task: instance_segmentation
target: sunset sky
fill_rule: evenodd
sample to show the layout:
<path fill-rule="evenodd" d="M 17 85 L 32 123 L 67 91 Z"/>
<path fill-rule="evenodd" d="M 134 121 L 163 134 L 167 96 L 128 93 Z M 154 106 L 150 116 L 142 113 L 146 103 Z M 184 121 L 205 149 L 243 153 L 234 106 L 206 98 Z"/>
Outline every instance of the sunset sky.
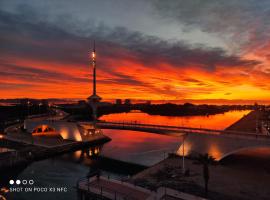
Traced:
<path fill-rule="evenodd" d="M 206 99 L 255 100 L 270 100 L 270 0 L 172 0 L 168 1 L 160 0 L 72 0 L 0 0 L 0 98 L 19 98 L 23 97 L 40 98 L 87 98 L 92 91 L 91 78 L 90 54 L 94 40 L 96 40 L 98 93 L 104 99 L 124 98 L 157 100 Z"/>

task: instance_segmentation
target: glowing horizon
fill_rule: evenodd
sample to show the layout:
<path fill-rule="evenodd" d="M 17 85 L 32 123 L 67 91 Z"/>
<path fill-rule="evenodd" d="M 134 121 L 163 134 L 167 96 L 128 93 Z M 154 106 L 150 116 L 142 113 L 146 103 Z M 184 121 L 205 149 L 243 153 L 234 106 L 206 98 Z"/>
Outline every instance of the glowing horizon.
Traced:
<path fill-rule="evenodd" d="M 0 52 L 0 84 L 1 99 L 14 98 L 69 98 L 86 99 L 92 92 L 91 56 L 92 40 L 96 39 L 97 79 L 97 93 L 104 99 L 117 99 L 168 100 L 221 101 L 270 101 L 270 57 L 268 53 L 270 46 L 270 27 L 265 21 L 267 13 L 261 10 L 270 3 L 262 0 L 262 6 L 254 8 L 254 4 L 244 2 L 236 3 L 231 11 L 231 18 L 223 19 L 224 13 L 228 12 L 226 8 L 226 3 L 221 7 L 217 4 L 213 9 L 211 1 L 206 1 L 197 7 L 201 12 L 195 14 L 188 3 L 175 1 L 168 3 L 161 1 L 153 3 L 141 1 L 137 3 L 127 3 L 120 1 L 115 7 L 112 2 L 100 3 L 95 1 L 88 3 L 82 1 L 79 5 L 59 3 L 65 9 L 57 9 L 53 3 L 47 2 L 42 4 L 29 0 L 22 3 L 16 0 L 12 3 L 6 1 L 0 2 L 0 39 L 1 43 Z M 191 10 L 192 16 L 187 13 L 179 14 L 177 9 Z M 128 14 L 120 12 L 131 6 L 132 10 Z M 112 9 L 101 15 L 98 11 L 107 10 L 112 5 Z M 249 25 L 245 26 L 246 20 L 252 21 Z M 115 13 L 121 13 L 122 17 L 116 17 Z M 216 8 L 222 13 L 215 13 Z M 81 14 L 75 11 L 82 9 Z M 252 19 L 256 14 L 257 20 Z"/>

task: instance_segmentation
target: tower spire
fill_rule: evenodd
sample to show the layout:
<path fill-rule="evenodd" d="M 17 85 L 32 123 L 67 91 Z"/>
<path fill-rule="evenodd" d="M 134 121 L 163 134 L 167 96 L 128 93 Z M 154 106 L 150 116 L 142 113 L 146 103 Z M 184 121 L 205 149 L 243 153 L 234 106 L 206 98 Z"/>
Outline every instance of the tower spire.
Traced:
<path fill-rule="evenodd" d="M 93 47 L 92 56 L 92 60 L 93 74 L 93 95 L 96 95 L 96 56 L 95 45 L 95 41 L 94 39 Z"/>
<path fill-rule="evenodd" d="M 92 108 L 92 115 L 94 124 L 97 118 L 97 108 L 99 103 L 101 99 L 102 98 L 98 96 L 96 92 L 96 52 L 95 45 L 95 41 L 94 39 L 93 46 L 93 50 L 91 55 L 93 72 L 93 84 L 92 95 L 88 97 L 88 101 Z"/>

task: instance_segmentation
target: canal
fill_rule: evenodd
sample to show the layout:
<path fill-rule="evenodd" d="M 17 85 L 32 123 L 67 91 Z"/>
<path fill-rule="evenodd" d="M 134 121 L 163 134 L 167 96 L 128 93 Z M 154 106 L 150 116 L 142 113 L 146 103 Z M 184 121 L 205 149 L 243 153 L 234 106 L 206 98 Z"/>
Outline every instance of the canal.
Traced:
<path fill-rule="evenodd" d="M 175 152 L 179 147 L 181 143 L 181 139 L 177 137 L 168 136 L 135 131 L 119 130 L 103 130 L 104 134 L 111 137 L 111 141 L 102 146 L 94 147 L 87 150 L 82 150 L 33 163 L 28 166 L 26 166 L 6 172 L 0 172 L 0 181 L 1 187 L 9 187 L 9 179 L 18 180 L 33 180 L 36 187 L 43 187 L 66 188 L 68 191 L 62 192 L 31 193 L 19 192 L 10 193 L 10 199 L 19 200 L 37 199 L 41 200 L 54 199 L 63 200 L 76 199 L 76 191 L 74 187 L 78 179 L 86 176 L 92 170 L 97 168 L 101 169 L 103 174 L 116 178 L 126 177 L 133 174 L 136 170 L 130 170 L 129 167 L 121 167 L 121 165 L 114 160 L 124 161 L 138 165 L 150 166 L 165 158 L 168 153 Z M 106 115 L 101 118 L 102 120 L 117 121 L 112 119 L 120 121 L 135 121 L 145 123 L 172 125 L 183 125 L 193 127 L 205 127 L 219 129 L 224 129 L 239 119 L 250 111 L 234 111 L 211 116 L 177 117 L 151 116 L 144 113 L 127 113 Z M 260 164 L 269 162 L 269 149 L 261 149 L 257 151 L 246 152 L 232 157 L 225 160 L 223 164 L 231 168 L 246 168 L 246 163 L 250 163 L 250 159 L 254 158 L 255 162 Z M 103 162 L 101 158 L 109 158 L 109 161 Z M 259 152 L 261 156 L 258 159 L 255 155 Z M 94 156 L 98 154 L 98 158 Z M 260 166 L 252 163 L 252 165 Z"/>
<path fill-rule="evenodd" d="M 105 115 L 100 118 L 100 120 L 115 122 L 134 122 L 146 124 L 167 125 L 177 126 L 181 126 L 201 128 L 218 129 L 222 130 L 226 128 L 250 112 L 250 110 L 242 110 L 238 111 L 231 111 L 220 114 L 204 116 L 169 116 L 151 115 L 137 111 L 128 113 L 120 113 Z"/>

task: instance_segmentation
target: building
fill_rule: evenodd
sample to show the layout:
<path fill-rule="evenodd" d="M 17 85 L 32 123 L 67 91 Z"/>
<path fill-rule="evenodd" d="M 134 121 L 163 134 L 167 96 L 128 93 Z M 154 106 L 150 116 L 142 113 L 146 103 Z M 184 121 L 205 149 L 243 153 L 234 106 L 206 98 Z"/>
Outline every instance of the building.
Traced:
<path fill-rule="evenodd" d="M 78 106 L 79 105 L 83 106 L 86 105 L 87 102 L 84 100 L 79 100 L 78 102 Z"/>
<path fill-rule="evenodd" d="M 121 105 L 122 104 L 122 100 L 120 99 L 116 99 L 115 102 L 116 105 Z"/>
<path fill-rule="evenodd" d="M 124 104 L 127 105 L 131 105 L 131 100 L 129 99 L 125 99 Z"/>
<path fill-rule="evenodd" d="M 59 120 L 48 120 L 32 119 L 28 119 L 24 121 L 24 126 L 27 132 L 31 133 L 34 136 L 61 136 L 63 139 L 77 141 L 84 141 L 91 140 L 93 135 L 101 135 L 102 133 L 100 129 L 95 129 L 93 125 L 88 123 L 71 122 Z"/>

